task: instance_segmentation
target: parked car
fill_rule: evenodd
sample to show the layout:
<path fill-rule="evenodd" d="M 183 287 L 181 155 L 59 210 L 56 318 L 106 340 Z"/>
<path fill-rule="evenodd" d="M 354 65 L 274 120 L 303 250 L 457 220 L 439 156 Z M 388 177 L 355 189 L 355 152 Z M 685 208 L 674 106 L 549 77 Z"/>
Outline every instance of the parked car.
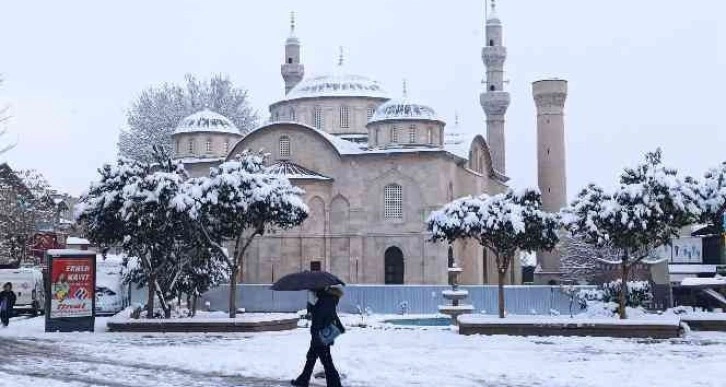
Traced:
<path fill-rule="evenodd" d="M 15 269 L 0 269 L 0 286 L 7 282 L 12 283 L 13 291 L 16 295 L 16 302 L 14 308 L 15 313 L 29 313 L 34 316 L 44 312 L 45 304 L 45 295 L 43 275 L 41 270 L 34 268 L 19 268 Z"/>
<path fill-rule="evenodd" d="M 95 315 L 115 315 L 121 311 L 129 305 L 129 301 L 126 292 L 120 291 L 123 289 L 116 288 L 115 290 L 108 287 L 99 285 L 100 286 L 96 286 L 96 292 Z"/>

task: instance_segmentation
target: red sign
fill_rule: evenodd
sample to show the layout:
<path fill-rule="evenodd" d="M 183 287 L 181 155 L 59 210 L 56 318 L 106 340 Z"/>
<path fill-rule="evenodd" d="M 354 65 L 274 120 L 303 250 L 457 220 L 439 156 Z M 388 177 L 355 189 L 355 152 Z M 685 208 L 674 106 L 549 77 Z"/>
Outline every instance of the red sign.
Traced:
<path fill-rule="evenodd" d="M 51 283 L 50 290 L 50 318 L 79 317 L 88 317 L 93 316 L 93 298 L 95 295 L 95 291 L 93 282 L 94 274 L 93 262 L 87 259 L 56 257 L 52 262 L 50 279 Z"/>

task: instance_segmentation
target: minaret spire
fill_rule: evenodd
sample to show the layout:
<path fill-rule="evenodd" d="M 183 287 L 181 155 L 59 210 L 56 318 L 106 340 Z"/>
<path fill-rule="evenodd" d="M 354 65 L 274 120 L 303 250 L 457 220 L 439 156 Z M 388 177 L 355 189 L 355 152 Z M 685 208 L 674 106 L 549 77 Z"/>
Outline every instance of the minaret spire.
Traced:
<path fill-rule="evenodd" d="M 482 50 L 482 59 L 486 68 L 486 79 L 484 83 L 486 88 L 480 95 L 480 103 L 487 116 L 487 141 L 491 151 L 492 161 L 492 168 L 501 173 L 505 173 L 505 146 L 504 117 L 510 102 L 510 94 L 503 90 L 504 84 L 504 64 L 507 54 L 506 47 L 503 46 L 502 31 L 502 25 L 496 13 L 496 5 L 495 0 L 490 0 L 491 10 L 485 17 L 485 45 Z"/>
<path fill-rule="evenodd" d="M 402 92 L 403 98 L 407 98 L 407 80 L 405 79 L 403 79 L 402 84 Z"/>
<path fill-rule="evenodd" d="M 339 46 L 339 51 L 338 66 L 343 66 L 344 62 L 344 51 L 343 46 Z"/>
<path fill-rule="evenodd" d="M 304 67 L 301 63 L 301 45 L 299 40 L 295 35 L 295 16 L 294 12 L 291 12 L 290 17 L 290 34 L 285 43 L 285 52 L 284 61 L 281 67 L 281 72 L 285 85 L 285 95 L 304 78 Z"/>

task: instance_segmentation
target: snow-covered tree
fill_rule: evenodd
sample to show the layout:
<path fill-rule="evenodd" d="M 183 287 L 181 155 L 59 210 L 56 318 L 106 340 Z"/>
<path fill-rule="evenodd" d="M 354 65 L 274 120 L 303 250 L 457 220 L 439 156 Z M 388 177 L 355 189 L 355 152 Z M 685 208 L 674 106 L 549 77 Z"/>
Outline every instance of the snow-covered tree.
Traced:
<path fill-rule="evenodd" d="M 255 237 L 262 235 L 270 228 L 285 229 L 299 225 L 307 218 L 308 210 L 302 199 L 303 191 L 291 185 L 287 178 L 266 173 L 263 154 L 246 151 L 238 156 L 236 160 L 226 162 L 212 169 L 209 176 L 190 180 L 184 195 L 180 195 L 177 200 L 177 208 L 188 213 L 197 220 L 200 229 L 210 246 L 223 256 L 228 265 L 230 281 L 229 313 L 232 319 L 236 314 L 236 285 L 243 262 L 243 257 Z M 225 242 L 231 244 L 231 252 L 224 247 Z"/>
<path fill-rule="evenodd" d="M 717 167 L 711 169 L 705 173 L 703 183 L 700 190 L 703 200 L 703 205 L 701 219 L 702 222 L 718 227 L 722 225 L 724 212 L 726 212 L 726 162 L 724 162 Z"/>
<path fill-rule="evenodd" d="M 8 134 L 7 129 L 3 126 L 8 119 L 9 118 L 7 114 L 8 108 L 7 106 L 0 106 L 0 155 L 1 155 L 14 147 L 16 145 L 7 138 Z M 2 78 L 0 78 L 0 86 L 2 83 Z"/>
<path fill-rule="evenodd" d="M 228 118 L 244 133 L 253 128 L 257 123 L 257 116 L 250 104 L 246 90 L 235 87 L 227 76 L 213 75 L 209 81 L 201 81 L 189 74 L 185 76 L 186 85 L 181 85 L 166 83 L 159 87 L 152 87 L 143 91 L 127 113 L 128 130 L 122 131 L 119 138 L 119 154 L 124 157 L 144 162 L 153 162 L 152 146 L 159 146 L 172 150 L 171 135 L 178 124 L 185 117 L 203 109 L 208 108 Z"/>
<path fill-rule="evenodd" d="M 636 264 L 647 259 L 656 247 L 669 244 L 682 227 L 695 221 L 700 214 L 701 201 L 698 195 L 698 190 L 692 179 L 679 179 L 676 170 L 663 166 L 661 150 L 646 154 L 645 161 L 633 168 L 626 168 L 620 178 L 620 186 L 611 194 L 605 193 L 603 189 L 592 184 L 583 189 L 569 207 L 563 211 L 563 220 L 566 227 L 574 237 L 597 247 L 613 249 L 621 252 L 620 258 L 610 262 L 621 267 L 621 279 L 626 287 L 630 270 Z M 626 290 L 622 294 L 619 305 L 620 318 L 626 318 L 625 299 Z"/>
<path fill-rule="evenodd" d="M 133 259 L 133 268 L 127 270 L 127 277 L 136 282 L 147 284 L 150 290 L 147 305 L 147 316 L 153 316 L 154 296 L 158 299 L 165 316 L 169 317 L 172 311 L 169 302 L 175 295 L 175 290 L 182 275 L 183 261 L 179 254 L 181 244 L 189 238 L 190 221 L 187 215 L 177 210 L 173 203 L 187 177 L 182 165 L 173 163 L 161 149 L 155 149 L 157 163 L 147 164 L 121 159 L 114 165 L 105 165 L 99 171 L 102 179 L 92 184 L 87 194 L 82 195 L 78 219 L 86 224 L 88 236 L 93 242 L 103 245 L 121 245 Z"/>
<path fill-rule="evenodd" d="M 586 242 L 579 238 L 572 237 L 568 235 L 564 235 L 560 237 L 560 242 L 556 248 L 561 257 L 561 265 L 562 279 L 579 283 L 582 282 L 592 283 L 597 281 L 603 276 L 603 265 L 620 259 L 621 252 L 611 247 L 607 246 L 600 247 Z"/>
<path fill-rule="evenodd" d="M 520 191 L 509 190 L 505 193 L 491 196 L 484 194 L 478 197 L 465 197 L 446 204 L 442 209 L 432 212 L 427 221 L 427 228 L 432 234 L 432 241 L 445 241 L 449 243 L 459 239 L 473 239 L 493 253 L 498 271 L 499 297 L 499 317 L 503 318 L 505 313 L 504 294 L 504 284 L 506 273 L 518 250 L 530 252 L 541 250 L 552 250 L 558 241 L 557 231 L 559 227 L 557 216 L 541 210 L 541 194 L 536 189 L 527 189 Z"/>

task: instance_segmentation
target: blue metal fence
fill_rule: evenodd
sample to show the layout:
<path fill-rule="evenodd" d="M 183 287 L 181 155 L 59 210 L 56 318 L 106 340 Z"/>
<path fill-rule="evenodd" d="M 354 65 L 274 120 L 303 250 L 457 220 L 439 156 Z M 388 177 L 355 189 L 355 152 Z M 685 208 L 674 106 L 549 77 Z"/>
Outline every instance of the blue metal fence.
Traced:
<path fill-rule="evenodd" d="M 358 313 L 359 308 L 378 314 L 396 314 L 400 313 L 429 314 L 437 313 L 438 306 L 446 303 L 441 294 L 443 290 L 450 289 L 450 286 L 424 285 L 350 285 L 345 288 L 345 294 L 339 306 L 340 311 L 346 313 Z M 569 295 L 559 286 L 520 285 L 522 286 L 505 286 L 505 301 L 507 313 L 516 314 L 548 314 L 552 313 L 569 314 L 571 305 Z M 306 292 L 274 292 L 269 289 L 269 285 L 245 285 L 238 285 L 238 307 L 244 308 L 249 312 L 294 312 L 305 308 L 307 296 Z M 497 286 L 484 285 L 482 286 L 460 286 L 460 289 L 469 290 L 469 298 L 463 302 L 473 305 L 476 313 L 497 314 Z M 224 285 L 203 294 L 200 307 L 204 308 L 205 302 L 209 302 L 211 310 L 227 310 L 229 287 Z M 576 302 L 572 306 L 575 313 L 580 309 Z M 587 286 L 581 288 L 593 288 Z"/>

